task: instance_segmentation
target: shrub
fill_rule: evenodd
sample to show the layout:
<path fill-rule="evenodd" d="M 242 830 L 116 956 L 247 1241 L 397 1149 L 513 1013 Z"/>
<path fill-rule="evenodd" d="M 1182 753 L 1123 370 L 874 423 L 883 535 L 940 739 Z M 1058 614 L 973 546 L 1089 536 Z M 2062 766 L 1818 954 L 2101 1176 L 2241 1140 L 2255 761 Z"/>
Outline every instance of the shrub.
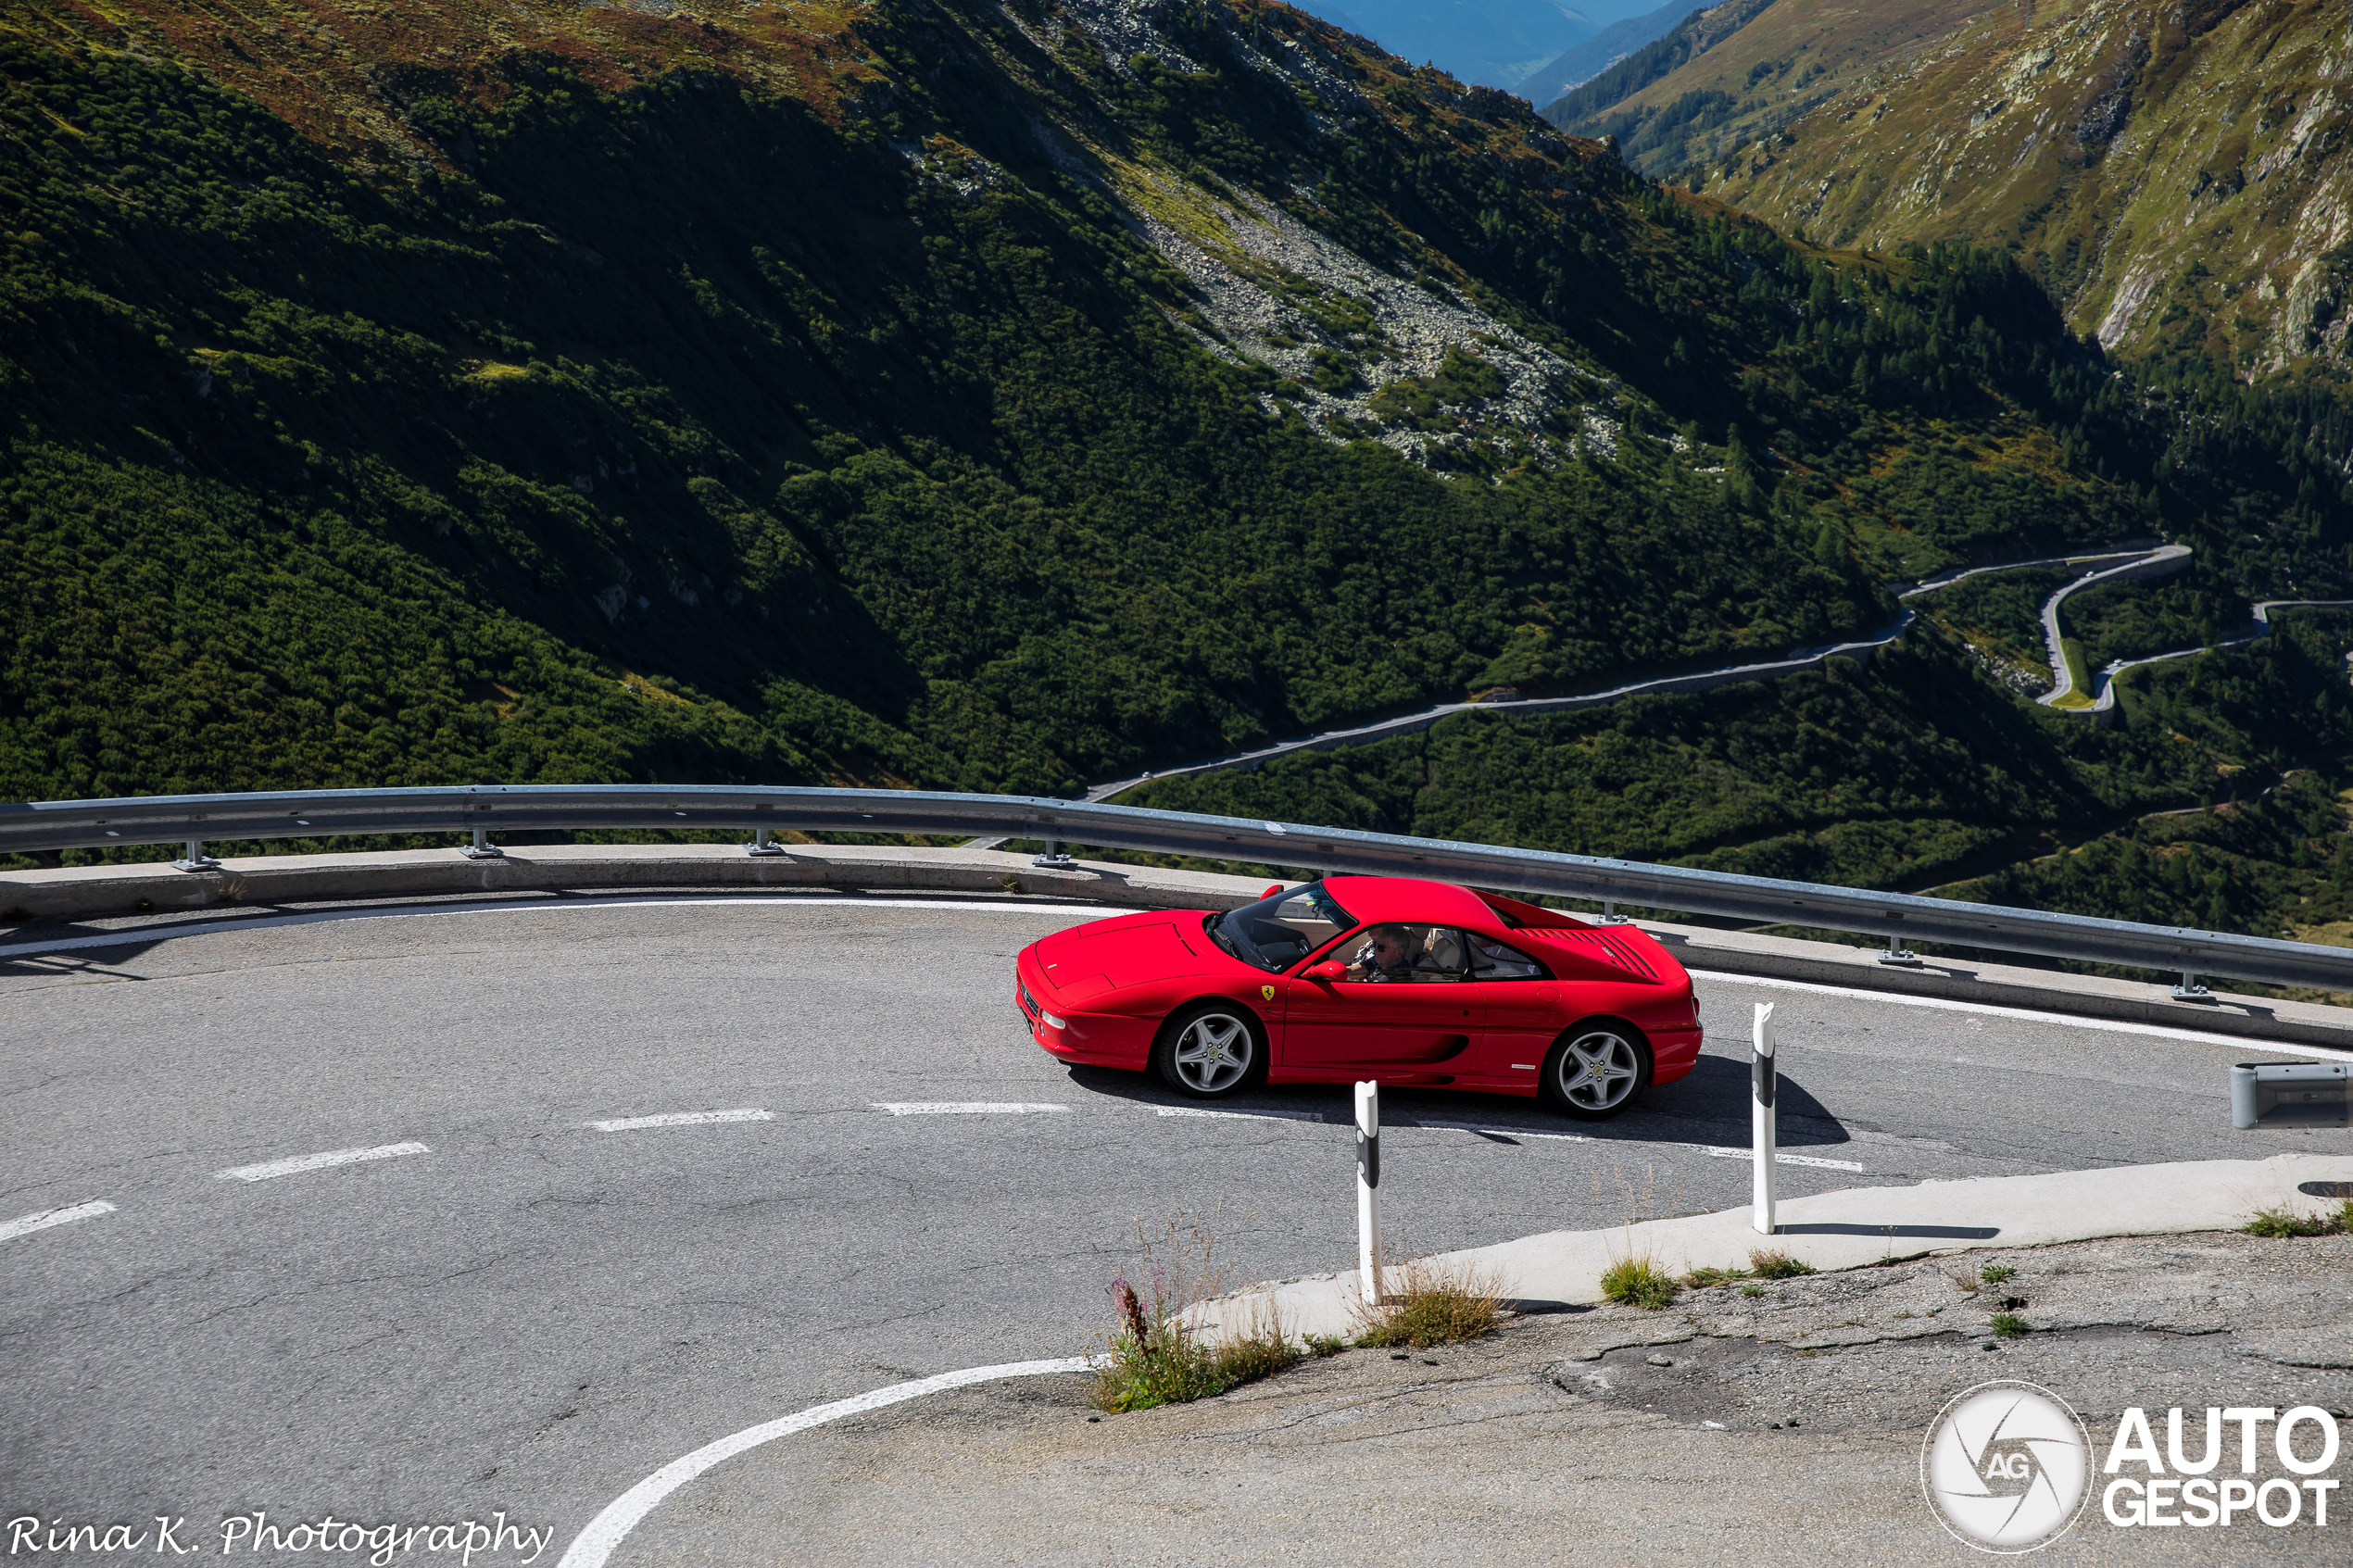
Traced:
<path fill-rule="evenodd" d="M 1681 1287 L 1651 1256 L 1629 1256 L 1613 1261 L 1600 1277 L 1604 1297 L 1611 1302 L 1653 1311 L 1664 1309 L 1673 1302 Z"/>
<path fill-rule="evenodd" d="M 1501 1281 L 1491 1272 L 1417 1260 L 1390 1268 L 1385 1276 L 1393 1288 L 1378 1305 L 1360 1306 L 1356 1344 L 1370 1348 L 1406 1346 L 1419 1348 L 1478 1337 L 1492 1330 L 1503 1314 Z"/>

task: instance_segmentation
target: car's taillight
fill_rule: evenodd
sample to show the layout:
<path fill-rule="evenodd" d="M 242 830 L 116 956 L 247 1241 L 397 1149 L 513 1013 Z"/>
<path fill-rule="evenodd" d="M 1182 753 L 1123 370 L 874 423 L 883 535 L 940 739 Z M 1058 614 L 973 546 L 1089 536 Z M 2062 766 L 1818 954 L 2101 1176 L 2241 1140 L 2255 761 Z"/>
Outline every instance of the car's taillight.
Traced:
<path fill-rule="evenodd" d="M 1066 1021 L 1050 1012 L 1041 1010 L 1039 1015 L 1043 1022 L 1049 1026 L 1058 1030 L 1067 1029 Z"/>

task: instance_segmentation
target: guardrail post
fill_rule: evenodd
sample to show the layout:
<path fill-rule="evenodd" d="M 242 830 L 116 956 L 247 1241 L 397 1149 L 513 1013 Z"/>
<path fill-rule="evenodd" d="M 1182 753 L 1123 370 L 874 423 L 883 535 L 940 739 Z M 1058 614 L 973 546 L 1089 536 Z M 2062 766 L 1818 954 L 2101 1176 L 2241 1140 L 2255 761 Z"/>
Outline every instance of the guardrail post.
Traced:
<path fill-rule="evenodd" d="M 1902 945 L 1900 937 L 1894 931 L 1887 935 L 1885 949 L 1877 957 L 1881 964 L 1902 967 L 1921 967 L 1924 961 L 1915 953 Z"/>
<path fill-rule="evenodd" d="M 1069 869 L 1075 862 L 1065 850 L 1063 841 L 1058 838 L 1050 838 L 1044 851 L 1033 859 L 1032 866 L 1047 869 Z"/>
<path fill-rule="evenodd" d="M 761 828 L 756 830 L 755 842 L 746 847 L 748 854 L 762 857 L 781 857 L 787 854 L 786 847 L 771 842 L 771 829 Z"/>
<path fill-rule="evenodd" d="M 1382 1298 L 1379 1271 L 1379 1119 L 1378 1081 L 1359 1081 L 1353 1085 L 1356 1131 L 1356 1162 L 1359 1233 L 1360 1292 L 1366 1306 L 1378 1306 Z"/>
<path fill-rule="evenodd" d="M 2171 990 L 2170 995 L 2173 999 L 2186 1002 L 2213 1003 L 2216 999 L 2213 994 L 2196 972 L 2183 972 L 2179 982 Z"/>
<path fill-rule="evenodd" d="M 1753 1174 L 1753 1229 L 1761 1234 L 1771 1236 L 1775 1230 L 1775 1160 L 1777 1138 L 1777 1093 L 1776 1035 L 1773 1023 L 1774 1003 L 1755 1004 L 1753 1024 L 1752 1087 Z"/>
<path fill-rule="evenodd" d="M 485 827 L 476 826 L 472 831 L 472 844 L 460 847 L 460 853 L 472 859 L 481 859 L 504 858 L 504 850 L 488 843 Z"/>
<path fill-rule="evenodd" d="M 200 872 L 219 869 L 221 863 L 219 859 L 207 854 L 203 841 L 191 839 L 184 841 L 183 858 L 172 863 L 176 869 L 185 872 Z"/>
<path fill-rule="evenodd" d="M 1618 914 L 1616 900 L 1604 899 L 1603 904 L 1603 912 L 1598 923 L 1604 925 L 1612 925 L 1632 923 L 1629 918 Z"/>

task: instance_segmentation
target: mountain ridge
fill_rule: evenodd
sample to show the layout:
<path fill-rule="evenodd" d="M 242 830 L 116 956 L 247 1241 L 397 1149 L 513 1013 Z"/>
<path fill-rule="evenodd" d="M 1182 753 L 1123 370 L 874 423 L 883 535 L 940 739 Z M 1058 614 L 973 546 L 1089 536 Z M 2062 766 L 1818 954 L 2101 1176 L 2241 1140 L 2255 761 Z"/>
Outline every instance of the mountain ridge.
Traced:
<path fill-rule="evenodd" d="M 1832 0 L 1776 0 L 1726 50 L 1691 60 L 1609 103 L 1552 117 L 1584 133 L 1617 132 L 1639 167 L 1676 177 L 1780 225 L 1802 225 L 1833 245 L 1872 246 L 1944 240 L 2010 247 L 2061 304 L 2073 327 L 2132 357 L 2189 355 L 2241 376 L 2347 383 L 2353 252 L 2353 169 L 2340 154 L 2353 134 L 2353 23 L 2321 0 L 2210 0 L 2171 6 L 2127 0 L 1929 2 L 1862 25 Z"/>

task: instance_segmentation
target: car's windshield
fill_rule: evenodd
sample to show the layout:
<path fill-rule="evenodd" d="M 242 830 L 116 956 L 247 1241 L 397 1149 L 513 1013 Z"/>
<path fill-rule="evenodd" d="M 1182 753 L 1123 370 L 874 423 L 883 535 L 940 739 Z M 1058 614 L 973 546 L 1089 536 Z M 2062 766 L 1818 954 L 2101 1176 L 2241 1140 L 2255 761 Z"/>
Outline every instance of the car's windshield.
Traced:
<path fill-rule="evenodd" d="M 1354 920 L 1320 884 L 1311 883 L 1214 919 L 1208 924 L 1209 935 L 1227 953 L 1267 972 L 1281 972 L 1354 924 Z"/>

